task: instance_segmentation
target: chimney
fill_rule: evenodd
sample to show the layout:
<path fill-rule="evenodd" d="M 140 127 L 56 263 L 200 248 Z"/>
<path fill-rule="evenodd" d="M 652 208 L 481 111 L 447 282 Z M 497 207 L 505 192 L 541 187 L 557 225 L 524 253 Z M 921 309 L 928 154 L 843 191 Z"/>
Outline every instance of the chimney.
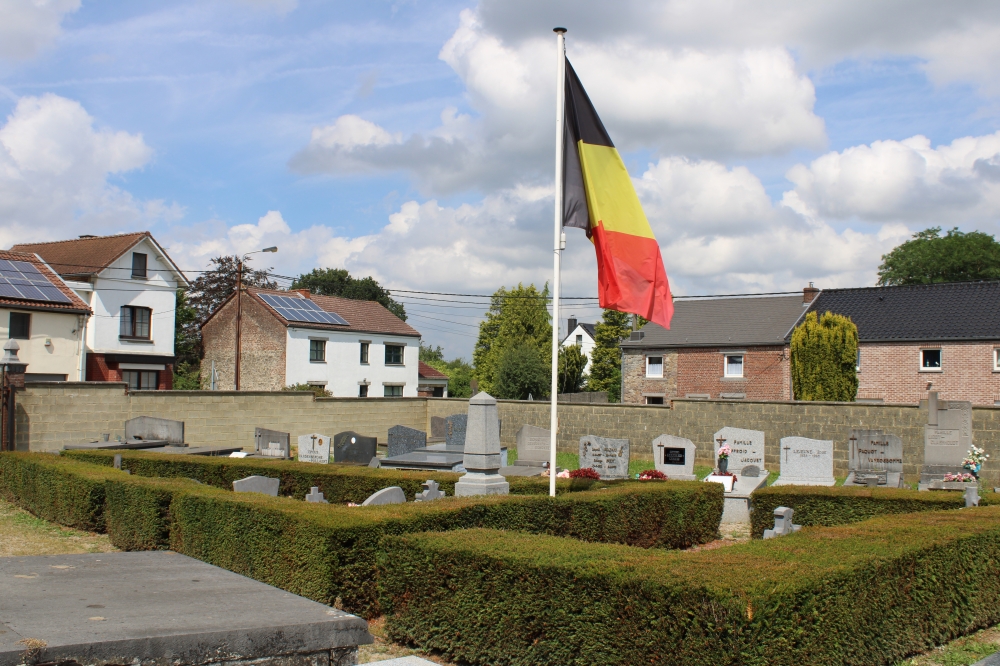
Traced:
<path fill-rule="evenodd" d="M 809 286 L 803 289 L 803 303 L 808 304 L 812 302 L 820 292 L 819 288 L 815 288 L 813 282 L 809 282 Z"/>
<path fill-rule="evenodd" d="M 568 319 L 567 335 L 571 334 L 578 324 L 578 322 L 574 314 L 574 316 Z"/>
<path fill-rule="evenodd" d="M 308 299 L 311 298 L 311 291 L 308 289 L 296 289 L 295 291 L 302 295 L 303 297 Z"/>

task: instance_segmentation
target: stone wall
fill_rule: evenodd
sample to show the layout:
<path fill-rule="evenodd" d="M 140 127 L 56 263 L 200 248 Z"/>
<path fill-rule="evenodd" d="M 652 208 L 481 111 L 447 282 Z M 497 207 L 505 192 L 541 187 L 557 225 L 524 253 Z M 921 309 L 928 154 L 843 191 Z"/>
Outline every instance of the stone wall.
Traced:
<path fill-rule="evenodd" d="M 446 398 L 315 398 L 308 392 L 127 392 L 123 384 L 89 383 L 32 384 L 17 393 L 18 450 L 55 451 L 67 443 L 97 439 L 102 432 L 122 436 L 126 419 L 146 415 L 186 421 L 186 440 L 193 445 L 237 442 L 252 449 L 255 425 L 290 432 L 294 437 L 316 431 L 331 435 L 350 429 L 386 441 L 388 427 L 399 424 L 430 432 L 430 417 L 467 412 L 467 400 Z M 852 427 L 880 428 L 900 436 L 904 444 L 904 470 L 908 483 L 916 480 L 923 454 L 923 426 L 926 421 L 926 406 L 880 404 L 677 400 L 666 406 L 607 404 L 559 404 L 558 449 L 577 453 L 580 437 L 587 434 L 630 438 L 634 458 L 651 458 L 651 440 L 663 433 L 687 437 L 695 443 L 697 464 L 712 465 L 712 435 L 724 425 L 765 431 L 767 466 L 771 471 L 779 471 L 780 438 L 795 435 L 835 441 L 835 475 L 847 475 L 848 438 Z M 983 471 L 987 484 L 1000 485 L 1000 407 L 976 407 L 973 411 L 974 441 L 992 456 Z M 502 445 L 514 449 L 516 431 L 525 423 L 549 428 L 549 403 L 544 401 L 499 401 Z"/>
<path fill-rule="evenodd" d="M 285 386 L 286 372 L 286 329 L 273 313 L 249 294 L 244 294 L 242 301 L 241 328 L 241 389 L 245 391 L 276 391 Z M 202 330 L 204 357 L 201 364 L 202 372 L 202 387 L 208 389 L 211 385 L 210 371 L 214 360 L 217 376 L 217 389 L 230 389 L 234 388 L 236 299 L 234 298 L 224 304 L 206 323 Z"/>

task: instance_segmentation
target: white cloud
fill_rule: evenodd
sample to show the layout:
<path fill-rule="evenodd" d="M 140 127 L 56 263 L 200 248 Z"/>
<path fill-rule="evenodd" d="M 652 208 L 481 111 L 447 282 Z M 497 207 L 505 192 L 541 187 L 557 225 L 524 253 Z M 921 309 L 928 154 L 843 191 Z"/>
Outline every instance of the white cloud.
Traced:
<path fill-rule="evenodd" d="M 80 0 L 0 0 L 0 58 L 15 60 L 27 59 L 35 55 L 58 37 L 61 31 L 60 23 L 65 15 L 76 11 L 80 6 Z"/>
<path fill-rule="evenodd" d="M 141 201 L 108 181 L 110 177 L 143 167 L 151 159 L 152 151 L 141 135 L 107 129 L 95 129 L 94 120 L 78 102 L 51 94 L 21 98 L 0 129 L 0 218 L 5 221 L 0 230 L 0 247 L 27 240 L 46 240 L 71 236 L 80 233 L 110 233 L 163 220 L 178 220 L 184 210 L 175 203 L 167 203 L 161 200 Z"/>

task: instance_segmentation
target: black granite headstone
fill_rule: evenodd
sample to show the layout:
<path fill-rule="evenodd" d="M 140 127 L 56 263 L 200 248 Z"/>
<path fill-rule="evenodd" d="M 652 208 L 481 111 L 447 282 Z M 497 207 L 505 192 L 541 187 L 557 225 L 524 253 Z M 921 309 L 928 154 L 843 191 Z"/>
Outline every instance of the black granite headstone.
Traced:
<path fill-rule="evenodd" d="M 371 459 L 376 456 L 377 437 L 364 436 L 352 431 L 346 431 L 335 435 L 333 441 L 333 458 L 335 463 L 353 463 L 366 465 L 370 463 Z"/>
<path fill-rule="evenodd" d="M 388 430 L 388 444 L 387 457 L 389 458 L 410 453 L 417 449 L 426 447 L 426 433 L 415 429 L 400 425 L 396 425 Z"/>
<path fill-rule="evenodd" d="M 664 459 L 662 464 L 673 465 L 684 465 L 686 461 L 686 449 L 682 448 L 671 448 L 665 447 L 663 450 Z"/>

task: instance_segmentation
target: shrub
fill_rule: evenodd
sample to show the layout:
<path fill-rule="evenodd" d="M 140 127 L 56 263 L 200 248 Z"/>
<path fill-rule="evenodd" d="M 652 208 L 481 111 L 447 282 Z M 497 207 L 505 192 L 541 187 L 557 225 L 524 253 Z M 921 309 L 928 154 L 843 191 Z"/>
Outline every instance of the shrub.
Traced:
<path fill-rule="evenodd" d="M 579 468 L 581 469 L 571 470 L 569 474 L 571 479 L 581 479 L 600 480 L 600 475 L 592 468 Z"/>
<path fill-rule="evenodd" d="M 216 489 L 210 489 L 186 479 L 159 479 L 137 478 L 126 475 L 117 475 L 125 478 L 108 479 L 105 483 L 106 504 L 105 508 L 106 528 L 111 543 L 116 547 L 127 551 L 160 550 L 169 548 L 171 525 L 171 504 L 180 492 L 223 493 Z"/>
<path fill-rule="evenodd" d="M 104 532 L 105 481 L 116 476 L 125 476 L 118 472 L 64 459 L 51 454 L 33 454 L 18 452 L 0 453 L 0 496 L 42 518 L 66 526 L 93 532 Z"/>
<path fill-rule="evenodd" d="M 1000 507 L 985 507 L 960 511 L 915 513 L 902 522 L 892 515 L 849 526 L 806 529 L 791 536 L 696 552 L 671 552 L 482 530 L 414 534 L 387 538 L 379 558 L 379 594 L 390 639 L 442 652 L 451 661 L 474 664 L 654 664 L 696 666 L 889 665 L 910 654 L 1000 621 Z"/>
<path fill-rule="evenodd" d="M 761 538 L 764 530 L 773 527 L 773 514 L 775 507 L 784 506 L 794 508 L 794 523 L 805 526 L 830 526 L 854 523 L 883 515 L 965 508 L 963 493 L 942 491 L 924 492 L 903 489 L 852 487 L 771 486 L 755 491 L 752 498 L 751 531 L 752 538 Z M 981 504 L 1000 503 L 989 494 L 981 497 Z"/>
<path fill-rule="evenodd" d="M 857 358 L 858 334 L 856 325 L 847 317 L 827 312 L 820 317 L 814 312 L 809 312 L 803 321 L 792 333 L 790 342 L 791 368 L 794 395 L 797 400 L 818 401 L 855 401 L 858 385 L 856 366 Z"/>

